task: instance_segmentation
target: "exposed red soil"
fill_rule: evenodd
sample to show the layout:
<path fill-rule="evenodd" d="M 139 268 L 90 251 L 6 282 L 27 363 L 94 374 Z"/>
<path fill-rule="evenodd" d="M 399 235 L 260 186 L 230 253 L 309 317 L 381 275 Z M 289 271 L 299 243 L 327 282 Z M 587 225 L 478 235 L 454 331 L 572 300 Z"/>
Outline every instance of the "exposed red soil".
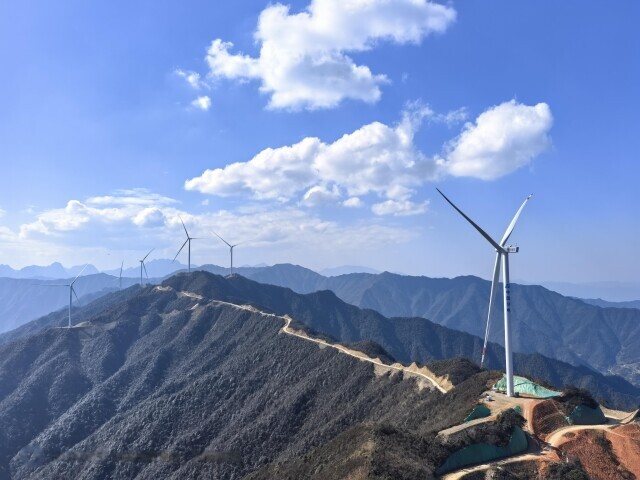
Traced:
<path fill-rule="evenodd" d="M 590 479 L 599 480 L 610 480 L 633 479 L 633 475 L 626 467 L 627 461 L 634 462 L 630 459 L 631 453 L 621 452 L 620 458 L 614 450 L 610 436 L 618 435 L 621 440 L 625 440 L 629 437 L 621 437 L 619 433 L 612 434 L 601 430 L 580 430 L 571 433 L 570 438 L 559 446 L 564 455 L 570 459 L 578 459 Z M 640 441 L 636 440 L 635 447 L 640 447 Z"/>
<path fill-rule="evenodd" d="M 607 432 L 607 437 L 612 444 L 614 454 L 616 455 L 622 465 L 635 476 L 640 479 L 640 424 L 634 423 L 635 424 L 624 425 Z"/>
<path fill-rule="evenodd" d="M 545 400 L 534 405 L 532 410 L 531 421 L 535 435 L 544 440 L 549 435 L 558 429 L 569 425 L 557 402 L 553 400 Z"/>

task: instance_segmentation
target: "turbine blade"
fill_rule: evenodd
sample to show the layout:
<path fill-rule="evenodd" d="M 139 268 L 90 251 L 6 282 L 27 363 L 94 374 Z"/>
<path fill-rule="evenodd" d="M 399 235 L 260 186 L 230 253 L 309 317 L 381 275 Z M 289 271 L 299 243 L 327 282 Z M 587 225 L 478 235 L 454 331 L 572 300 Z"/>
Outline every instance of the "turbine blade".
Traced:
<path fill-rule="evenodd" d="M 496 259 L 492 280 L 487 319 L 484 342 L 483 347 L 481 360 L 480 367 L 482 368 L 484 363 L 489 336 L 490 328 L 491 317 L 495 295 L 498 288 L 500 265 L 501 254 L 497 252 Z"/>
<path fill-rule="evenodd" d="M 462 215 L 481 235 L 498 251 L 502 251 L 504 249 L 499 245 L 480 227 L 463 212 L 450 200 L 438 189 L 436 189 L 452 207 Z"/>
<path fill-rule="evenodd" d="M 178 256 L 181 252 L 184 247 L 189 241 L 189 239 L 187 239 L 183 244 L 177 253 L 173 260 L 174 263 L 177 258 Z"/>
<path fill-rule="evenodd" d="M 143 261 L 142 263 L 145 273 L 147 280 L 149 277 L 147 271 L 146 266 Z"/>
<path fill-rule="evenodd" d="M 508 240 L 523 209 L 526 204 L 531 198 L 533 194 L 529 194 L 526 198 L 516 213 L 513 219 L 509 225 L 500 243 L 501 246 L 504 246 Z"/>
<path fill-rule="evenodd" d="M 183 227 L 185 232 L 187 236 L 187 238 L 189 238 L 189 234 L 183 221 L 180 216 L 181 215 L 178 215 Z"/>
<path fill-rule="evenodd" d="M 76 292 L 75 293 L 75 288 L 74 290 L 73 286 L 70 287 L 73 294 L 76 298 L 76 300 L 80 301 L 79 300 L 79 299 Z"/>
<path fill-rule="evenodd" d="M 71 283 L 72 286 L 75 282 L 80 276 L 87 267 L 88 266 L 88 262 L 81 270 L 80 272 Z"/>
<path fill-rule="evenodd" d="M 148 253 L 142 260 L 143 263 L 144 261 L 144 259 L 145 261 L 147 257 L 152 253 L 154 249 L 151 249 Z"/>
<path fill-rule="evenodd" d="M 68 287 L 71 285 L 69 284 L 33 284 L 31 285 L 38 286 L 64 286 Z"/>
<path fill-rule="evenodd" d="M 213 232 L 217 237 L 230 247 L 232 247 L 232 245 L 230 244 L 215 232 Z"/>

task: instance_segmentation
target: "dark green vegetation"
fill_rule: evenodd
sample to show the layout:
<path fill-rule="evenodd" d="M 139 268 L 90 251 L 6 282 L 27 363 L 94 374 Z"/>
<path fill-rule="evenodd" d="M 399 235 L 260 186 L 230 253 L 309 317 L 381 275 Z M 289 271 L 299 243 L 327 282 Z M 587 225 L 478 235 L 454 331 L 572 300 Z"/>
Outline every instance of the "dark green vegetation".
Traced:
<path fill-rule="evenodd" d="M 594 399 L 588 390 L 577 388 L 569 385 L 563 392 L 562 396 L 555 399 L 562 404 L 562 407 L 566 415 L 569 415 L 576 407 L 581 405 L 593 409 L 598 407 L 598 403 Z"/>
<path fill-rule="evenodd" d="M 546 480 L 589 480 L 589 478 L 578 461 L 574 461 L 567 463 L 560 462 L 550 464 L 549 470 L 547 475 Z"/>

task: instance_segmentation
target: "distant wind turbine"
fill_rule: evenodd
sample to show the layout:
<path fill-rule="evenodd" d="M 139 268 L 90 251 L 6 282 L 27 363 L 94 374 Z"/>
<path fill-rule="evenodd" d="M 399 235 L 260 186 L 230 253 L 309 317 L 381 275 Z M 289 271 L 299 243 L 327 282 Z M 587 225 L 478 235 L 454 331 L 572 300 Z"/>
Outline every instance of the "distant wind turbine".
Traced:
<path fill-rule="evenodd" d="M 139 260 L 140 264 L 140 283 L 141 287 L 143 284 L 143 269 L 148 280 L 148 272 L 147 274 L 146 266 L 144 262 L 149 255 L 151 254 L 154 249 L 151 249 L 143 259 Z"/>
<path fill-rule="evenodd" d="M 124 261 L 122 261 L 121 266 L 120 272 L 119 275 L 119 288 L 121 291 L 122 287 L 122 276 Z"/>
<path fill-rule="evenodd" d="M 229 246 L 230 250 L 230 275 L 233 274 L 233 249 L 237 246 L 241 244 L 242 242 L 237 243 L 232 245 L 215 232 L 213 232 L 215 235 L 227 245 Z"/>
<path fill-rule="evenodd" d="M 57 287 L 62 286 L 69 287 L 69 297 L 68 318 L 68 328 L 71 328 L 71 320 L 72 300 L 72 296 L 75 296 L 77 300 L 79 300 L 74 288 L 75 283 L 89 264 L 87 263 L 80 272 L 71 283 L 67 284 L 37 284 L 43 286 L 48 286 Z"/>
<path fill-rule="evenodd" d="M 190 237 L 185 225 L 180 216 L 179 217 L 185 232 L 187 238 L 177 253 L 173 260 L 174 263 L 180 253 L 184 247 L 184 246 L 188 244 L 188 272 L 191 272 L 191 249 L 190 251 L 191 244 L 191 240 L 194 240 L 199 238 Z"/>
<path fill-rule="evenodd" d="M 510 318 L 511 307 L 510 300 L 509 254 L 519 252 L 519 246 L 505 246 L 526 203 L 531 199 L 532 195 L 527 196 L 513 218 L 499 244 L 494 240 L 465 214 L 438 189 L 437 190 L 447 202 L 471 224 L 496 250 L 496 258 L 492 280 L 486 329 L 481 361 L 481 368 L 484 362 L 488 340 L 490 323 L 494 297 L 498 287 L 500 270 L 500 263 L 502 263 L 504 312 L 505 355 L 507 396 L 514 397 L 513 368 L 511 341 Z"/>

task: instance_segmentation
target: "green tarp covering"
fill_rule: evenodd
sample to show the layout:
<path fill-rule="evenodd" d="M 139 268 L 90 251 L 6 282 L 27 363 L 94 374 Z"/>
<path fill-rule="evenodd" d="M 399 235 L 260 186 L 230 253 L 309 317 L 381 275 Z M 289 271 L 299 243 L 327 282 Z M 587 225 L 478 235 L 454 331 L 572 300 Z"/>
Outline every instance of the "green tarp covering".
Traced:
<path fill-rule="evenodd" d="M 487 406 L 483 404 L 477 404 L 474 408 L 470 414 L 464 419 L 464 422 L 469 422 L 469 421 L 490 416 L 491 412 Z"/>
<path fill-rule="evenodd" d="M 607 423 L 607 419 L 599 406 L 595 409 L 582 405 L 577 405 L 568 418 L 569 423 L 573 425 L 595 425 Z"/>
<path fill-rule="evenodd" d="M 441 475 L 448 472 L 460 469 L 468 465 L 479 464 L 514 455 L 525 451 L 528 447 L 527 437 L 520 427 L 515 426 L 508 445 L 505 447 L 501 447 L 485 443 L 473 444 L 463 448 L 450 455 L 446 460 L 436 471 L 436 475 Z"/>
<path fill-rule="evenodd" d="M 520 376 L 514 376 L 514 389 L 516 393 L 530 395 L 542 398 L 546 398 L 560 396 L 561 392 L 550 390 L 539 385 L 532 381 Z M 495 388 L 499 391 L 506 391 L 506 378 L 504 377 L 495 384 Z"/>

